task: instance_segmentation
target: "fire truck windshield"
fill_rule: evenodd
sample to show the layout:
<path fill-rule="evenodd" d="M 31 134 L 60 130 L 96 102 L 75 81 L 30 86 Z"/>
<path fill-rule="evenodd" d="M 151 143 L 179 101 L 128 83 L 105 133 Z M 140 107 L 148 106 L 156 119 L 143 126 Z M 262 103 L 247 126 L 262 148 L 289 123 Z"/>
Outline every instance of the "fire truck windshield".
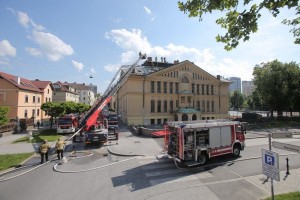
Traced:
<path fill-rule="evenodd" d="M 63 125 L 68 124 L 72 124 L 72 119 L 68 118 L 62 118 L 58 120 L 58 124 Z"/>

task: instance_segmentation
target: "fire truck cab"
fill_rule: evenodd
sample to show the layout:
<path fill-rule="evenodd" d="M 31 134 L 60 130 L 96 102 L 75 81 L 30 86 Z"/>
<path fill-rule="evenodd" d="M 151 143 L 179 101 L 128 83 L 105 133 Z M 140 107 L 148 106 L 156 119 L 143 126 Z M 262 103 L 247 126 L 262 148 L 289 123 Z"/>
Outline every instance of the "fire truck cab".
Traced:
<path fill-rule="evenodd" d="M 167 129 L 168 135 L 165 136 L 165 148 L 170 156 L 171 156 L 178 162 L 185 164 L 186 166 L 203 165 L 211 158 L 227 154 L 231 154 L 236 157 L 240 156 L 240 151 L 244 150 L 245 146 L 245 142 L 246 124 L 234 121 L 218 120 L 202 120 L 200 121 L 178 122 L 168 122 Z"/>

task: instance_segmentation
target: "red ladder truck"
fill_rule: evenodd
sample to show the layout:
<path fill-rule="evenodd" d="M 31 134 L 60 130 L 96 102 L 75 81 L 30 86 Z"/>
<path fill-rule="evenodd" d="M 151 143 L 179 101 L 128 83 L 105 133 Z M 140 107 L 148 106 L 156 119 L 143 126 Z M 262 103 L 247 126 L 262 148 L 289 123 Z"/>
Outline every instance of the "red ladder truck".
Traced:
<path fill-rule="evenodd" d="M 168 122 L 165 132 L 165 148 L 167 151 L 168 155 L 172 156 L 176 161 L 189 167 L 196 165 L 205 165 L 209 158 L 230 154 L 236 157 L 240 156 L 240 151 L 244 150 L 245 144 L 246 124 L 235 121 L 221 120 L 198 120 L 200 121 L 174 122 Z"/>
<path fill-rule="evenodd" d="M 139 57 L 137 61 L 132 65 L 124 67 L 120 67 L 120 68 L 113 78 L 108 87 L 103 94 L 103 97 L 99 100 L 95 102 L 95 103 L 87 113 L 80 119 L 79 124 L 79 129 L 76 133 L 75 132 L 69 140 L 73 139 L 73 142 L 77 141 L 81 141 L 81 139 L 77 139 L 78 136 L 87 133 L 89 134 L 89 138 L 96 138 L 97 136 L 92 134 L 97 134 L 99 138 L 100 137 L 103 138 L 101 134 L 99 137 L 99 131 L 92 130 L 93 128 L 94 130 L 97 125 L 97 118 L 100 116 L 103 109 L 107 104 L 111 101 L 112 97 L 127 80 L 127 79 L 133 71 L 137 66 L 140 60 L 144 59 L 146 58 L 146 54 L 139 53 Z M 109 130 L 102 130 L 101 132 L 107 135 L 108 131 Z M 104 127 L 104 129 L 108 129 L 108 126 Z"/>

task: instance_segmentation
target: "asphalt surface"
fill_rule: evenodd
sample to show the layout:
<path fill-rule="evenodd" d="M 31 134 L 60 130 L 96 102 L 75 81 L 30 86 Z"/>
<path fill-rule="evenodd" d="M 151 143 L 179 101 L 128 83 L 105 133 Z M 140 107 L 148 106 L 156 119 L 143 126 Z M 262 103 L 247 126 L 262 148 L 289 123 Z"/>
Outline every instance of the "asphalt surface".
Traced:
<path fill-rule="evenodd" d="M 110 154 L 120 156 L 128 156 L 124 160 L 129 159 L 133 156 L 139 156 L 142 160 L 151 157 L 162 158 L 167 157 L 163 148 L 163 138 L 152 138 L 134 135 L 129 132 L 121 130 L 118 141 L 112 141 L 106 144 L 104 149 L 106 149 Z M 267 141 L 268 143 L 268 132 L 264 131 L 249 131 L 246 135 L 246 148 L 251 148 L 251 153 L 244 152 L 243 156 L 237 159 L 236 162 L 249 159 L 260 157 L 262 148 L 268 148 Z M 6 154 L 32 152 L 36 152 L 39 144 L 20 143 L 14 144 L 11 142 L 28 134 L 26 133 L 22 133 L 20 134 L 4 134 L 4 136 L 0 138 L 0 154 Z M 283 167 L 280 170 L 281 181 L 274 181 L 274 186 L 275 194 L 288 193 L 286 192 L 300 191 L 300 186 L 299 182 L 300 174 L 300 168 L 291 167 L 290 171 L 290 175 L 286 175 L 286 169 Z M 263 191 L 263 193 L 259 193 L 256 195 L 270 195 L 270 180 L 265 178 L 264 174 L 251 174 L 238 174 L 236 179 L 241 181 L 245 188 L 253 187 L 258 191 Z M 196 193 L 205 192 L 212 197 L 208 199 L 223 199 L 215 195 L 222 189 L 222 184 L 226 184 L 226 180 L 213 185 L 209 184 Z M 289 131 L 293 132 L 294 136 L 293 138 L 285 139 L 279 139 L 276 141 L 283 141 L 287 143 L 296 144 L 300 141 L 299 137 L 300 131 L 299 129 L 290 129 Z M 27 166 L 32 165 L 31 168 L 35 167 L 39 161 L 39 155 L 36 154 L 29 159 L 23 162 L 22 165 Z M 178 191 L 173 191 L 172 195 L 167 193 L 164 194 L 163 199 L 172 197 L 176 193 L 178 197 L 183 195 Z M 57 171 L 76 171 L 76 168 L 66 168 L 62 166 L 57 166 Z M 293 153 L 282 150 L 276 150 L 280 155 L 284 155 L 288 153 L 293 157 Z M 98 152 L 98 158 L 104 157 L 107 152 Z M 81 156 L 88 156 L 88 149 L 85 153 L 77 152 L 77 154 L 81 154 Z M 72 145 L 70 141 L 66 144 L 70 147 L 70 153 Z M 20 168 L 20 170 L 16 173 L 22 173 L 25 169 Z M 50 143 L 51 147 L 54 147 L 54 143 Z M 258 165 L 261 165 L 261 161 L 258 160 Z M 101 163 L 104 165 L 108 165 L 110 163 Z M 29 129 L 30 132 L 37 129 Z M 272 132 L 281 131 L 275 129 Z M 156 185 L 155 179 L 152 185 Z M 42 126 L 41 130 L 47 128 Z M 191 190 L 194 188 L 187 188 L 187 190 Z M 280 165 L 284 167 L 284 162 Z M 15 170 L 13 168 L 6 171 Z M 155 199 L 155 197 L 151 197 L 151 199 Z M 0 172 L 1 175 L 5 172 Z M 189 193 L 192 194 L 194 190 Z M 234 166 L 238 167 L 239 165 Z"/>

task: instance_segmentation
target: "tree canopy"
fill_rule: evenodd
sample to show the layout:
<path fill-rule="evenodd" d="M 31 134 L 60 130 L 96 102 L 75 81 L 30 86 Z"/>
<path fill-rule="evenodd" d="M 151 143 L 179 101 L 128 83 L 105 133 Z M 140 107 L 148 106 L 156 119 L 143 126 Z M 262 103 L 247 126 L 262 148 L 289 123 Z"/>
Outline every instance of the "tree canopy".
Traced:
<path fill-rule="evenodd" d="M 299 65 L 294 62 L 287 63 L 283 63 L 276 60 L 271 62 L 265 63 L 260 64 L 262 65 L 256 65 L 253 72 L 255 89 L 262 100 L 269 108 L 272 111 L 278 111 L 279 115 L 283 111 L 299 111 L 300 89 L 300 70 Z"/>
<path fill-rule="evenodd" d="M 6 124 L 8 122 L 8 118 L 7 115 L 10 109 L 9 107 L 1 106 L 0 107 L 0 125 Z"/>
<path fill-rule="evenodd" d="M 250 39 L 250 34 L 257 32 L 258 28 L 258 20 L 261 16 L 262 9 L 267 9 L 275 18 L 279 14 L 281 9 L 287 7 L 288 9 L 295 8 L 295 15 L 300 15 L 300 7 L 298 3 L 299 0 L 263 0 L 259 1 L 243 0 L 244 1 L 236 0 L 187 0 L 185 3 L 181 1 L 178 2 L 179 9 L 185 13 L 188 13 L 188 17 L 198 17 L 201 22 L 204 14 L 208 13 L 212 13 L 214 11 L 224 11 L 226 12 L 225 16 L 218 19 L 215 22 L 228 31 L 223 35 L 217 35 L 215 39 L 219 42 L 225 43 L 225 50 L 231 50 L 238 46 L 240 40 L 246 41 Z M 300 17 L 297 17 L 293 19 L 286 19 L 282 22 L 287 25 L 294 26 L 291 30 L 294 35 L 296 44 L 300 44 Z"/>

